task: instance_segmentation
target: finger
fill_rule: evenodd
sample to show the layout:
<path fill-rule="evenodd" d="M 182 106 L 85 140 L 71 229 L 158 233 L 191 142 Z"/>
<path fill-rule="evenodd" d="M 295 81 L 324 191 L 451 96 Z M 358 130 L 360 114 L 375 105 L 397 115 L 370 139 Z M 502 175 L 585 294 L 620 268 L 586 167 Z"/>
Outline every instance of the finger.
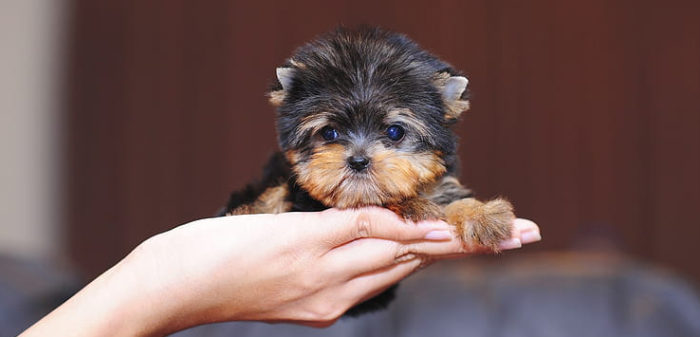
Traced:
<path fill-rule="evenodd" d="M 325 265 L 323 269 L 333 275 L 338 275 L 345 280 L 349 280 L 359 275 L 378 270 L 386 267 L 395 264 L 397 256 L 391 241 L 371 238 L 364 238 L 349 242 L 343 245 L 334 248 L 326 253 L 323 258 L 322 263 Z"/>
<path fill-rule="evenodd" d="M 325 327 L 332 324 L 345 312 L 353 306 L 380 293 L 410 274 L 421 266 L 421 260 L 413 259 L 402 263 L 393 265 L 384 269 L 358 276 L 346 282 L 340 282 L 335 286 L 316 294 L 300 307 L 289 315 L 279 319 L 266 321 L 271 323 L 286 322 L 316 327 Z"/>
<path fill-rule="evenodd" d="M 541 235 L 539 227 L 535 223 L 530 220 L 526 219 L 518 218 L 513 221 L 514 229 L 523 244 L 533 243 L 541 240 Z"/>
<path fill-rule="evenodd" d="M 329 251 L 324 257 L 327 264 L 323 269 L 334 275 L 342 275 L 346 279 L 350 279 L 359 275 L 379 270 L 413 258 L 419 257 L 425 260 L 441 259 L 445 256 L 458 255 L 463 257 L 474 254 L 485 252 L 482 246 L 466 246 L 456 236 L 453 240 L 437 241 L 417 241 L 409 243 L 400 243 L 388 240 L 370 238 L 357 240 Z"/>
<path fill-rule="evenodd" d="M 321 262 L 323 265 L 322 270 L 329 273 L 333 277 L 338 277 L 347 281 L 359 276 L 393 266 L 402 261 L 415 258 L 417 254 L 414 254 L 408 249 L 409 245 L 398 243 L 394 241 L 371 238 L 364 238 L 356 240 L 335 248 L 326 253 Z"/>
<path fill-rule="evenodd" d="M 359 276 L 345 283 L 339 291 L 345 294 L 351 303 L 358 304 L 379 294 L 392 285 L 397 283 L 419 269 L 423 264 L 423 260 L 416 258 L 395 264 L 391 266 L 375 272 Z"/>
<path fill-rule="evenodd" d="M 420 256 L 427 260 L 435 260 L 461 258 L 478 254 L 492 254 L 492 250 L 483 246 L 465 243 L 452 231 L 431 231 L 426 236 L 442 240 L 432 241 L 423 239 L 409 242 L 396 242 L 388 240 L 382 240 L 360 239 L 335 248 L 327 254 L 331 263 L 324 269 L 332 273 L 345 273 L 345 278 L 350 278 L 360 274 L 366 273 L 390 266 L 396 263 L 416 256 Z M 513 222 L 514 226 L 512 239 L 517 239 L 519 244 L 515 247 L 502 246 L 503 251 L 520 247 L 520 240 L 524 244 L 539 240 L 539 229 L 534 222 L 524 219 L 518 219 Z"/>
<path fill-rule="evenodd" d="M 521 248 L 523 244 L 533 243 L 541 240 L 540 228 L 534 222 L 526 219 L 518 218 L 513 221 L 513 229 L 511 234 L 511 238 L 504 240 L 499 247 L 502 251 Z M 483 246 L 475 245 L 463 244 L 463 251 L 455 254 L 435 255 L 432 258 L 441 259 L 455 259 L 477 254 L 489 254 L 494 252 L 491 249 Z M 513 244 L 513 242 L 517 242 L 517 244 Z"/>
<path fill-rule="evenodd" d="M 410 241 L 424 239 L 429 232 L 436 231 L 449 230 L 450 226 L 444 222 L 440 221 L 425 221 L 418 223 L 408 222 L 402 219 L 394 213 L 386 209 L 377 207 L 367 207 L 367 208 L 348 210 L 341 210 L 332 209 L 320 213 L 320 215 L 328 220 L 325 221 L 340 222 L 338 226 L 331 229 L 329 243 L 334 247 L 342 245 L 354 240 L 362 238 L 373 238 L 397 241 Z"/>

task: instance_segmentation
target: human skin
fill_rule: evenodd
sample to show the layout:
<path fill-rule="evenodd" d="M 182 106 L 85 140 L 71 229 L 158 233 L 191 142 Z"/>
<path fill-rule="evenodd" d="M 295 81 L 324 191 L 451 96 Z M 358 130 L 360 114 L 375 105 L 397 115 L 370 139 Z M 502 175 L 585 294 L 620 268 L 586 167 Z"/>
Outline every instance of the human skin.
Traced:
<path fill-rule="evenodd" d="M 66 302 L 19 336 L 161 336 L 194 326 L 214 322 L 247 320 L 251 321 L 284 322 L 320 327 L 331 325 L 349 308 L 379 293 L 422 267 L 439 260 L 488 253 L 483 247 L 465 245 L 453 232 L 453 227 L 441 221 L 405 222 L 392 212 L 378 207 L 349 210 L 332 209 L 313 213 L 293 213 L 233 216 L 198 220 L 152 237 L 142 243 L 121 261 L 101 275 Z M 512 249 L 540 239 L 539 228 L 531 221 L 516 218 L 512 238 L 502 244 L 501 249 Z"/>

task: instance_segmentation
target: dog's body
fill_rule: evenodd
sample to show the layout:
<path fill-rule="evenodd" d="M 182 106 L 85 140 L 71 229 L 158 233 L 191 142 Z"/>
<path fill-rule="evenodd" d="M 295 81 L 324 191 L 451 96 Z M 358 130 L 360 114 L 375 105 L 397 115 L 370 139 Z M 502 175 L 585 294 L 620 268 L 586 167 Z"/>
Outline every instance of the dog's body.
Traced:
<path fill-rule="evenodd" d="M 457 73 L 452 67 L 424 51 L 405 36 L 376 29 L 365 28 L 353 31 L 340 29 L 302 47 L 284 66 L 277 69 L 278 83 L 270 93 L 270 100 L 277 108 L 277 129 L 281 151 L 272 157 L 261 180 L 232 195 L 223 214 L 276 213 L 294 211 L 318 211 L 332 207 L 349 208 L 373 205 L 384 206 L 409 220 L 443 219 L 455 226 L 465 243 L 480 244 L 497 251 L 498 243 L 511 236 L 512 206 L 501 198 L 485 203 L 473 200 L 471 191 L 462 186 L 458 180 L 457 138 L 449 128 L 469 106 L 466 78 Z M 386 306 L 393 296 L 391 290 L 351 309 L 350 314 L 357 314 Z"/>

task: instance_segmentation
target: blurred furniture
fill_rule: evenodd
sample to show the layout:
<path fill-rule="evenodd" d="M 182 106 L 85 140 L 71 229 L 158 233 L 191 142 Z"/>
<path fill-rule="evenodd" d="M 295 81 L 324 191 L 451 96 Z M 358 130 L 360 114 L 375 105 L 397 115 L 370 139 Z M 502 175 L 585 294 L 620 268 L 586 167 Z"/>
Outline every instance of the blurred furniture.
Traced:
<path fill-rule="evenodd" d="M 54 261 L 37 261 L 0 255 L 0 337 L 8 337 L 15 336 L 70 297 L 81 287 L 81 282 L 72 270 Z"/>
<path fill-rule="evenodd" d="M 511 337 L 650 336 L 700 337 L 700 299 L 695 289 L 683 279 L 665 270 L 614 254 L 598 253 L 550 253 L 546 254 L 514 254 L 493 258 L 475 258 L 450 262 L 441 262 L 418 273 L 401 284 L 397 301 L 391 305 L 389 310 L 355 319 L 343 319 L 330 328 L 321 330 L 285 324 L 271 324 L 244 322 L 224 323 L 200 327 L 179 333 L 177 337 L 196 336 L 216 337 L 221 336 L 255 337 L 270 336 L 305 336 L 422 337 L 429 336 Z"/>
<path fill-rule="evenodd" d="M 315 329 L 287 324 L 269 324 L 253 322 L 220 323 L 193 328 L 173 335 L 179 337 L 199 336 L 206 337 L 233 336 L 246 337 L 269 336 L 354 336 L 373 337 L 398 336 L 402 337 L 425 336 L 515 337 L 526 336 L 546 337 L 611 336 L 655 336 L 700 337 L 700 299 L 696 290 L 686 279 L 663 269 L 612 253 L 571 253 L 530 254 L 526 253 L 440 262 L 418 273 L 401 283 L 398 297 L 388 310 L 354 319 L 342 319 L 328 329 Z M 66 299 L 80 287 L 81 283 L 72 272 L 55 264 L 0 257 L 0 337 L 14 336 Z"/>

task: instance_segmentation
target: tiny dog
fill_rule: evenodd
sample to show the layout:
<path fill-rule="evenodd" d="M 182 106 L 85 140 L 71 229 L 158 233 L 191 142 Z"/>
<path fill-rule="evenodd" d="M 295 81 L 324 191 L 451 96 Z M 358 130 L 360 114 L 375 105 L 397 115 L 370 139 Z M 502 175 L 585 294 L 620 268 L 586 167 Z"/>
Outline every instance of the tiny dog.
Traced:
<path fill-rule="evenodd" d="M 276 71 L 277 81 L 269 93 L 269 100 L 277 109 L 276 124 L 280 151 L 271 158 L 261 180 L 232 195 L 221 215 L 272 213 L 295 211 L 320 211 L 331 207 L 352 208 L 373 205 L 386 207 L 407 220 L 442 219 L 455 226 L 464 243 L 481 245 L 497 252 L 499 243 L 510 236 L 514 217 L 512 205 L 503 199 L 481 202 L 473 198 L 472 193 L 458 181 L 457 139 L 450 128 L 469 107 L 467 86 L 468 80 L 449 65 L 423 50 L 406 36 L 376 28 L 365 28 L 355 30 L 340 28 L 303 46 Z M 350 309 L 346 314 L 351 316 L 386 307 L 394 296 L 395 286 L 385 292 Z"/>

